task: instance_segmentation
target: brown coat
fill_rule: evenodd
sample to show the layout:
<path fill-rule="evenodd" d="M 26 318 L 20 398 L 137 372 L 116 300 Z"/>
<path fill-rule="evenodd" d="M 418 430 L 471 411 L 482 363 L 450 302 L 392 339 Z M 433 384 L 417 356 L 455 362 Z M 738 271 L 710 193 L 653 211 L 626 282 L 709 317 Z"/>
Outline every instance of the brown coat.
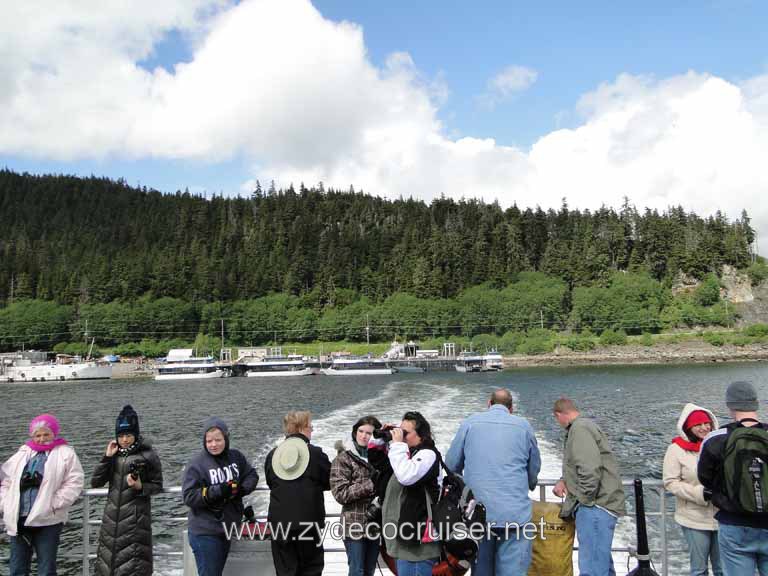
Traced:
<path fill-rule="evenodd" d="M 366 509 L 374 497 L 374 484 L 371 479 L 372 467 L 356 453 L 353 449 L 345 450 L 342 443 L 337 443 L 337 456 L 331 466 L 330 480 L 331 490 L 334 497 L 342 506 L 341 518 L 344 526 L 344 537 L 359 537 L 363 535 L 366 523 Z"/>

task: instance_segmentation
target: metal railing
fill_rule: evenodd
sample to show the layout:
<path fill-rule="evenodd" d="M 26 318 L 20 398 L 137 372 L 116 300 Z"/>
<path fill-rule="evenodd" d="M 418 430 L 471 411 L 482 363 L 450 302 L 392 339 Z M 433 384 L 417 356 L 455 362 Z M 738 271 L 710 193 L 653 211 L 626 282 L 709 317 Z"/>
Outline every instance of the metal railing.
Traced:
<path fill-rule="evenodd" d="M 663 487 L 661 480 L 650 479 L 643 481 L 644 488 L 658 494 L 659 500 L 658 510 L 645 512 L 647 517 L 659 518 L 658 548 L 651 547 L 651 556 L 660 559 L 660 571 L 662 576 L 669 576 L 669 554 L 687 552 L 684 548 L 670 548 L 667 535 L 669 524 L 667 520 L 669 498 Z M 90 576 L 90 561 L 96 557 L 91 545 L 91 527 L 101 525 L 101 519 L 90 519 L 92 498 L 103 498 L 109 493 L 107 488 L 85 490 L 82 497 L 83 507 L 82 512 L 83 518 L 81 532 L 82 548 L 80 553 L 64 554 L 63 558 L 82 560 L 82 576 Z M 548 497 L 548 489 L 556 484 L 557 480 L 544 479 L 539 481 L 537 488 L 539 501 L 546 502 Z M 612 546 L 612 553 L 624 553 L 633 558 L 636 554 L 636 549 L 632 546 Z M 154 550 L 155 557 L 183 557 L 183 551 Z M 187 522 L 186 516 L 172 517 L 163 519 L 167 522 L 183 525 Z M 181 494 L 180 485 L 163 489 L 163 494 Z M 345 552 L 343 547 L 326 547 L 326 552 Z M 630 496 L 633 481 L 625 479 L 623 485 L 630 488 L 626 496 Z M 261 492 L 269 492 L 268 487 L 260 486 L 255 489 Z M 338 518 L 340 514 L 326 514 L 330 518 Z M 574 546 L 574 551 L 578 551 L 578 546 Z"/>

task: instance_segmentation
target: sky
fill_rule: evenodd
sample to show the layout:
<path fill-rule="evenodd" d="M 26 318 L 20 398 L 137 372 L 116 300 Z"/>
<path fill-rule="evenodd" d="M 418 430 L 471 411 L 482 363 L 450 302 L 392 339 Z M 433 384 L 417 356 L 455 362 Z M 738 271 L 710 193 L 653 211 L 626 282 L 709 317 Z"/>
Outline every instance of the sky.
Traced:
<path fill-rule="evenodd" d="M 758 232 L 759 252 L 768 253 L 768 169 L 768 44 L 765 40 L 768 4 L 761 0 L 649 2 L 551 2 L 399 0 L 162 0 L 41 0 L 34 2 L 0 0 L 0 166 L 19 171 L 107 176 L 159 190 L 231 195 L 251 193 L 256 183 L 324 185 L 392 198 L 480 198 L 506 206 L 558 208 L 565 197 L 571 208 L 619 207 L 626 196 L 638 209 L 680 206 L 706 216 L 720 210 L 733 220 L 746 210 Z"/>

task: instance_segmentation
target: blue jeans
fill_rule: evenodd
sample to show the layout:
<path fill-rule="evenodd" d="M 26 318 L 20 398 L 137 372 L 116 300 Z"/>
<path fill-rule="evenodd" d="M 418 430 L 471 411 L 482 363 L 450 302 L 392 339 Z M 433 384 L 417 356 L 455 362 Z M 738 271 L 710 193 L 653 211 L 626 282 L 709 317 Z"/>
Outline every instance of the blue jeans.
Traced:
<path fill-rule="evenodd" d="M 411 561 L 397 559 L 396 562 L 397 576 L 432 576 L 432 569 L 435 563 L 435 560 L 428 560 L 415 562 Z"/>
<path fill-rule="evenodd" d="M 611 549 L 614 531 L 617 522 L 617 518 L 603 509 L 596 506 L 587 506 L 579 505 L 575 513 L 576 533 L 578 541 L 578 563 L 580 576 L 615 576 Z"/>
<path fill-rule="evenodd" d="M 681 526 L 683 534 L 688 544 L 690 559 L 690 576 L 709 576 L 708 566 L 711 561 L 713 576 L 723 576 L 723 572 L 721 567 L 718 540 L 718 532 L 714 530 L 700 530 Z"/>
<path fill-rule="evenodd" d="M 198 576 L 221 576 L 230 550 L 231 542 L 223 535 L 201 535 L 189 532 L 188 537 L 190 546 L 194 554 L 197 568 Z"/>
<path fill-rule="evenodd" d="M 56 567 L 57 552 L 63 525 L 61 523 L 42 527 L 23 527 L 23 522 L 19 522 L 19 532 L 17 536 L 10 536 L 10 542 L 11 552 L 9 566 L 9 576 L 27 576 L 30 571 L 33 549 L 37 558 L 38 576 L 56 576 L 57 572 Z"/>
<path fill-rule="evenodd" d="M 725 576 L 753 576 L 758 569 L 760 576 L 768 576 L 768 529 L 747 527 L 724 524 L 719 525 L 719 541 L 721 565 Z"/>
<path fill-rule="evenodd" d="M 377 565 L 377 561 L 379 553 L 379 540 L 359 539 L 355 539 L 345 538 L 344 543 L 348 560 L 349 576 L 373 576 Z"/>
<path fill-rule="evenodd" d="M 478 553 L 476 558 L 472 564 L 471 570 L 472 576 L 512 576 L 523 575 L 527 573 L 532 557 L 532 541 L 522 537 L 522 532 L 519 538 L 517 531 L 511 530 L 506 534 L 503 528 L 493 528 L 491 532 L 491 539 L 484 538 L 479 542 Z"/>

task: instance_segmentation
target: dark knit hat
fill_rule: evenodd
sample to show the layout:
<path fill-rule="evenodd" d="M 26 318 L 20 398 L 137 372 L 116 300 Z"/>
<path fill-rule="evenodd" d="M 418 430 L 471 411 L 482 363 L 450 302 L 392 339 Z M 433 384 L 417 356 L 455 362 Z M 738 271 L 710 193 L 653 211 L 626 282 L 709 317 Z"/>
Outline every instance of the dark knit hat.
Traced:
<path fill-rule="evenodd" d="M 754 387 L 750 382 L 742 381 L 736 381 L 729 385 L 726 392 L 726 404 L 729 409 L 742 412 L 753 412 L 758 410 L 758 400 L 756 391 Z"/>
<path fill-rule="evenodd" d="M 139 420 L 138 415 L 132 407 L 131 405 L 125 405 L 122 409 L 116 420 L 116 425 L 115 432 L 116 436 L 123 434 L 131 434 L 138 438 L 140 434 Z"/>

